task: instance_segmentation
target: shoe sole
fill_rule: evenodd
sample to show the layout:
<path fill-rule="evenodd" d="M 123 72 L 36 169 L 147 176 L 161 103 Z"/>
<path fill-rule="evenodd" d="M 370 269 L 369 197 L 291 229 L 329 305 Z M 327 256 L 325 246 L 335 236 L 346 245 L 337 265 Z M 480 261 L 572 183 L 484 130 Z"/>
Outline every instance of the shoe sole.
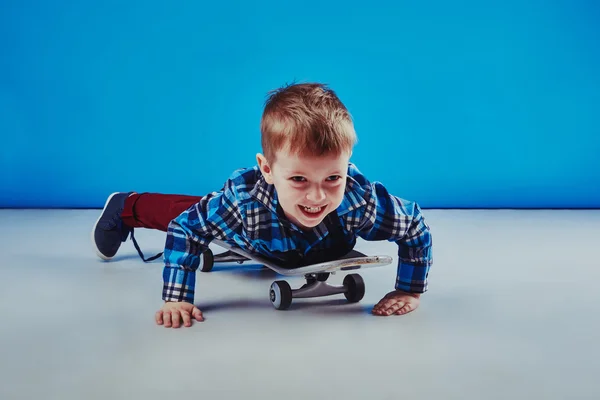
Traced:
<path fill-rule="evenodd" d="M 91 239 L 93 247 L 95 251 L 98 256 L 99 257 L 104 260 L 107 261 L 111 260 L 114 257 L 108 257 L 101 253 L 96 244 L 95 239 L 95 232 L 98 224 L 102 216 L 105 211 L 108 204 L 111 201 L 112 197 L 120 193 L 121 192 L 115 192 L 110 195 L 106 201 L 103 209 L 95 223 L 91 232 Z"/>

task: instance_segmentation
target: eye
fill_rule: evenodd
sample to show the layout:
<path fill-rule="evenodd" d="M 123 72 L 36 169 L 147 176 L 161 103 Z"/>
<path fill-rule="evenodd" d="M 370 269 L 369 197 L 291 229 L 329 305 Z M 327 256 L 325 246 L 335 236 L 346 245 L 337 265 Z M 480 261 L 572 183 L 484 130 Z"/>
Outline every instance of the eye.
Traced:
<path fill-rule="evenodd" d="M 327 179 L 327 181 L 336 181 L 342 178 L 341 176 L 337 175 L 332 175 L 334 176 L 329 176 Z"/>
<path fill-rule="evenodd" d="M 305 181 L 305 178 L 300 176 L 293 176 L 295 177 L 291 177 L 290 179 L 295 182 L 301 182 Z"/>

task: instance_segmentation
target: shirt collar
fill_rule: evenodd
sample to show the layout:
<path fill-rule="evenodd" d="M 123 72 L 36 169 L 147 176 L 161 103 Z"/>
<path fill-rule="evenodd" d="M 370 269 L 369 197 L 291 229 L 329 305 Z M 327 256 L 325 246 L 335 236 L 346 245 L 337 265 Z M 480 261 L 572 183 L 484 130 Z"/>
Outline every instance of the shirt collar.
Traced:
<path fill-rule="evenodd" d="M 362 187 L 359 184 L 355 179 L 348 175 L 347 178 L 345 193 L 341 203 L 337 210 L 339 216 L 344 215 L 358 208 L 365 206 L 367 203 L 365 199 L 366 190 Z"/>
<path fill-rule="evenodd" d="M 272 213 L 277 215 L 279 221 L 284 225 L 301 233 L 306 233 L 294 224 L 288 219 L 279 203 L 278 197 L 274 185 L 267 183 L 262 173 L 253 188 L 250 192 L 250 196 L 263 205 Z"/>

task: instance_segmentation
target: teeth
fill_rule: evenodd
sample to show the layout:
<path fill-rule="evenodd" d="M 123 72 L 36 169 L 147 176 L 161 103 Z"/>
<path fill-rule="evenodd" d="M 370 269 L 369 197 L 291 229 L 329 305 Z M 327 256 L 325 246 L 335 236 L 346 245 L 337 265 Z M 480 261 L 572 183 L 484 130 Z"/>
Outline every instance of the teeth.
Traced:
<path fill-rule="evenodd" d="M 307 212 L 312 213 L 317 213 L 321 211 L 322 207 L 309 207 L 303 206 L 303 207 Z"/>

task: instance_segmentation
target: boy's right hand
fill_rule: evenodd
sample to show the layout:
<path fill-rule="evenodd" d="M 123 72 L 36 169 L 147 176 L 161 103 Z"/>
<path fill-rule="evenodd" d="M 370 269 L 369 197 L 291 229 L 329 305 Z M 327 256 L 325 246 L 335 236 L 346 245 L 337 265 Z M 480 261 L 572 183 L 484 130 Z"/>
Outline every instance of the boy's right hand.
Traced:
<path fill-rule="evenodd" d="M 204 319 L 201 311 L 191 303 L 183 302 L 166 302 L 161 310 L 157 311 L 155 315 L 156 323 L 159 325 L 163 325 L 167 327 L 180 328 L 180 321 L 183 320 L 184 326 L 188 327 L 191 326 L 191 318 L 194 318 L 198 321 L 204 321 Z"/>

